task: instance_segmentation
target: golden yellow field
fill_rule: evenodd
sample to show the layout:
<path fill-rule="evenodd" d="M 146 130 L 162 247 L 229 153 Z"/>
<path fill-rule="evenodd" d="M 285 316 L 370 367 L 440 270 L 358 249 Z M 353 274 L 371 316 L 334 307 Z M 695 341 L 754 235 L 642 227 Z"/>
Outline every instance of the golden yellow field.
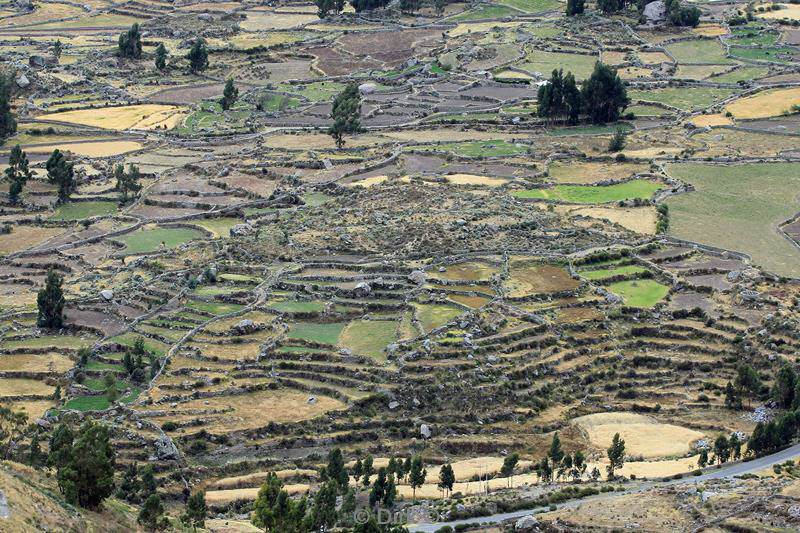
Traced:
<path fill-rule="evenodd" d="M 730 117 L 725 116 L 722 114 L 711 114 L 707 115 L 697 115 L 689 118 L 688 121 L 698 127 L 710 127 L 726 125 L 731 125 L 733 122 Z"/>
<path fill-rule="evenodd" d="M 43 115 L 36 117 L 43 120 L 55 120 L 88 126 L 115 130 L 136 129 L 155 129 L 164 126 L 168 129 L 172 128 L 179 123 L 185 113 L 185 108 L 167 105 L 155 104 L 142 104 L 140 105 L 124 106 L 99 109 L 89 109 L 61 112 Z"/>
<path fill-rule="evenodd" d="M 587 184 L 614 179 L 623 179 L 638 173 L 646 172 L 649 168 L 647 164 L 631 163 L 582 162 L 567 162 L 555 161 L 548 168 L 548 178 L 556 183 Z"/>
<path fill-rule="evenodd" d="M 29 422 L 32 422 L 40 418 L 45 414 L 47 410 L 54 406 L 54 402 L 50 400 L 33 400 L 29 401 L 18 401 L 6 403 L 3 405 L 9 408 L 16 412 L 22 412 L 28 415 Z"/>
<path fill-rule="evenodd" d="M 456 185 L 480 185 L 490 187 L 497 187 L 508 183 L 508 179 L 501 178 L 468 174 L 451 174 L 446 176 L 447 181 Z"/>
<path fill-rule="evenodd" d="M 5 255 L 29 248 L 35 245 L 42 243 L 48 239 L 57 235 L 64 233 L 64 228 L 51 228 L 24 226 L 14 226 L 12 233 L 0 235 L 0 255 Z"/>
<path fill-rule="evenodd" d="M 600 219 L 604 219 L 622 226 L 632 231 L 647 234 L 654 234 L 656 229 L 657 215 L 655 207 L 651 206 L 646 206 L 637 208 L 633 207 L 582 207 L 566 206 L 556 206 L 556 211 L 562 213 L 570 215 L 580 215 Z"/>
<path fill-rule="evenodd" d="M 790 4 L 778 4 L 781 9 L 774 11 L 758 12 L 754 14 L 758 17 L 769 19 L 780 19 L 784 18 L 795 19 L 800 19 L 800 5 Z"/>
<path fill-rule="evenodd" d="M 691 443 L 704 437 L 703 433 L 684 427 L 661 423 L 648 416 L 624 412 L 617 413 L 598 413 L 577 418 L 573 420 L 587 435 L 591 443 L 599 449 L 604 450 L 610 446 L 614 434 L 618 432 L 625 441 L 626 454 L 650 458 L 675 456 L 684 454 L 690 450 Z"/>
<path fill-rule="evenodd" d="M 219 505 L 239 500 L 255 500 L 258 494 L 259 488 L 245 488 L 241 489 L 215 490 L 206 492 L 206 503 L 213 505 Z M 287 491 L 290 495 L 297 495 L 306 493 L 311 488 L 306 484 L 288 484 L 283 486 L 283 489 Z"/>
<path fill-rule="evenodd" d="M 16 396 L 23 395 L 49 395 L 53 393 L 54 387 L 48 385 L 42 381 L 27 379 L 8 378 L 0 380 L 0 397 Z"/>
<path fill-rule="evenodd" d="M 0 372 L 9 371 L 52 372 L 64 372 L 74 366 L 72 360 L 61 354 L 52 352 L 44 354 L 26 354 L 0 355 Z"/>
<path fill-rule="evenodd" d="M 800 88 L 790 88 L 788 89 L 779 89 L 763 91 L 751 96 L 737 100 L 727 105 L 725 109 L 738 119 L 748 119 L 765 118 L 780 115 L 791 110 L 792 106 L 800 104 Z M 796 7 L 800 10 L 800 6 Z"/>
<path fill-rule="evenodd" d="M 209 484 L 208 488 L 216 490 L 230 490 L 244 486 L 249 487 L 256 485 L 260 486 L 267 477 L 270 472 L 255 472 L 250 474 L 220 479 Z M 316 478 L 318 474 L 317 470 L 301 469 L 295 469 L 291 470 L 280 470 L 274 472 L 278 478 L 283 479 L 298 475 Z"/>
<path fill-rule="evenodd" d="M 320 20 L 316 15 L 284 14 L 260 10 L 249 10 L 244 12 L 247 18 L 239 23 L 240 27 L 244 30 L 249 31 L 254 31 L 274 29 L 288 29 Z"/>

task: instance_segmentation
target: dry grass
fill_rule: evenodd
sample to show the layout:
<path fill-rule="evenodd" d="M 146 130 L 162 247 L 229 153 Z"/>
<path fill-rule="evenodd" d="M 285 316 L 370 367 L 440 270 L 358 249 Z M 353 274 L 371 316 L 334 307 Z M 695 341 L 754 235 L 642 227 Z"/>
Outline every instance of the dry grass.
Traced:
<path fill-rule="evenodd" d="M 729 32 L 728 28 L 716 23 L 706 22 L 701 22 L 699 25 L 691 30 L 694 34 L 705 36 L 714 37 L 727 34 Z"/>
<path fill-rule="evenodd" d="M 457 185 L 478 185 L 490 187 L 497 187 L 508 183 L 508 179 L 468 174 L 452 174 L 445 177 L 451 183 Z"/>
<path fill-rule="evenodd" d="M 68 357 L 57 353 L 51 352 L 50 353 L 39 355 L 32 354 L 12 355 L 0 355 L 0 372 L 9 371 L 51 372 L 64 372 L 75 365 Z"/>
<path fill-rule="evenodd" d="M 7 378 L 0 380 L 0 397 L 16 396 L 33 394 L 34 395 L 50 395 L 54 392 L 54 387 L 48 385 L 41 381 L 28 379 Z"/>
<path fill-rule="evenodd" d="M 51 238 L 64 232 L 64 228 L 51 228 L 24 226 L 15 226 L 10 234 L 0 235 L 0 255 L 5 255 L 29 248 L 42 243 Z"/>
<path fill-rule="evenodd" d="M 800 19 L 800 5 L 790 4 L 778 4 L 781 9 L 774 11 L 768 11 L 761 13 L 757 13 L 756 16 L 760 18 L 775 19 L 789 18 L 790 19 Z"/>
<path fill-rule="evenodd" d="M 385 133 L 385 137 L 406 141 L 417 142 L 417 143 L 438 141 L 445 142 L 477 141 L 492 140 L 499 140 L 512 141 L 520 138 L 520 135 L 506 134 L 508 133 L 471 131 L 467 132 L 450 129 L 434 129 L 436 130 L 399 131 Z"/>
<path fill-rule="evenodd" d="M 209 483 L 208 488 L 216 490 L 227 490 L 257 486 L 261 485 L 267 477 L 270 472 L 256 472 L 245 475 L 225 478 Z M 291 470 L 282 470 L 274 472 L 280 480 L 295 476 L 302 476 L 317 477 L 317 471 L 305 469 L 295 469 Z"/>
<path fill-rule="evenodd" d="M 669 56 L 662 52 L 639 52 L 637 55 L 643 63 L 648 64 L 665 63 L 663 62 L 671 63 L 672 60 Z"/>
<path fill-rule="evenodd" d="M 234 520 L 226 518 L 222 519 L 207 519 L 205 522 L 205 529 L 210 533 L 262 533 L 261 529 L 257 528 L 248 520 Z"/>
<path fill-rule="evenodd" d="M 702 433 L 684 427 L 661 423 L 647 416 L 638 414 L 619 412 L 621 413 L 598 413 L 577 418 L 572 421 L 586 432 L 591 443 L 599 449 L 604 450 L 610 446 L 614 434 L 618 433 L 625 441 L 627 455 L 641 456 L 650 458 L 672 456 L 684 454 L 690 450 L 691 443 L 703 437 Z"/>
<path fill-rule="evenodd" d="M 180 404 L 173 415 L 162 418 L 161 421 L 193 420 L 197 415 L 182 415 L 180 410 L 195 409 L 228 410 L 224 414 L 211 416 L 211 420 L 203 427 L 213 433 L 218 433 L 264 426 L 270 422 L 295 422 L 314 418 L 332 410 L 344 408 L 345 404 L 333 398 L 315 395 L 317 401 L 312 404 L 306 402 L 312 394 L 282 389 L 284 390 L 270 390 L 238 395 L 214 397 L 201 400 L 194 400 Z"/>
<path fill-rule="evenodd" d="M 472 33 L 479 33 L 486 32 L 494 28 L 515 28 L 525 23 L 521 21 L 514 21 L 504 22 L 495 21 L 491 22 L 482 22 L 460 23 L 454 28 L 446 32 L 452 38 Z"/>
<path fill-rule="evenodd" d="M 34 400 L 32 401 L 20 401 L 7 403 L 3 405 L 9 408 L 16 412 L 23 412 L 27 414 L 30 422 L 32 422 L 42 417 L 50 408 L 54 406 L 53 402 L 49 400 Z"/>
<path fill-rule="evenodd" d="M 699 115 L 691 117 L 688 121 L 698 127 L 710 127 L 728 125 L 733 124 L 733 119 L 722 114 L 711 114 L 709 115 Z"/>
<path fill-rule="evenodd" d="M 649 168 L 647 164 L 629 163 L 589 162 L 567 162 L 555 161 L 548 168 L 548 177 L 556 183 L 573 184 L 589 184 L 614 179 L 623 179 L 638 173 L 646 172 Z"/>
<path fill-rule="evenodd" d="M 752 96 L 737 100 L 727 105 L 725 109 L 738 119 L 748 119 L 765 118 L 780 115 L 791 110 L 792 106 L 800 104 L 800 88 L 791 88 L 789 89 L 780 89 L 763 91 Z M 799 11 L 800 6 L 797 6 Z"/>
<path fill-rule="evenodd" d="M 560 206 L 555 209 L 565 214 L 572 215 L 580 215 L 600 219 L 604 219 L 622 226 L 632 231 L 645 234 L 654 234 L 657 220 L 657 214 L 654 206 L 648 206 L 636 208 L 606 207 L 585 207 L 575 208 L 571 206 Z"/>
<path fill-rule="evenodd" d="M 369 187 L 385 182 L 389 179 L 388 176 L 380 175 L 366 178 L 361 180 L 349 183 L 346 185 L 352 187 L 356 186 L 365 187 Z"/>
<path fill-rule="evenodd" d="M 37 117 L 44 120 L 54 120 L 114 130 L 139 129 L 147 130 L 165 127 L 170 129 L 176 126 L 184 116 L 186 110 L 180 107 L 156 104 L 137 105 L 116 107 L 100 109 L 92 109 L 69 111 L 48 114 Z"/>
<path fill-rule="evenodd" d="M 206 492 L 206 503 L 212 505 L 221 505 L 239 500 L 248 501 L 254 501 L 258 494 L 259 488 L 242 488 L 244 489 L 216 490 Z M 307 493 L 311 487 L 306 484 L 289 484 L 282 487 L 291 495 L 298 495 Z"/>
<path fill-rule="evenodd" d="M 521 297 L 539 293 L 553 292 L 576 289 L 580 284 L 579 280 L 572 279 L 567 271 L 562 267 L 544 264 L 525 264 L 525 262 L 519 262 L 511 265 L 510 278 L 504 283 L 510 297 Z"/>

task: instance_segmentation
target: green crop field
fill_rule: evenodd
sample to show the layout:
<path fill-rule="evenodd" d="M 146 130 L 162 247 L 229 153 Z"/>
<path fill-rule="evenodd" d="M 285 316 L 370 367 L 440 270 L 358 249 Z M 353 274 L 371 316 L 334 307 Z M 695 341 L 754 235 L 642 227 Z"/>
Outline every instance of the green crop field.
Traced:
<path fill-rule="evenodd" d="M 565 74 L 568 72 L 572 72 L 577 80 L 587 79 L 590 76 L 599 57 L 596 55 L 588 55 L 552 52 L 540 50 L 531 50 L 528 55 L 525 61 L 515 64 L 515 66 L 524 70 L 531 72 L 539 72 L 547 76 L 555 69 L 563 69 Z"/>
<path fill-rule="evenodd" d="M 625 281 L 613 283 L 606 287 L 609 291 L 622 297 L 624 301 L 624 305 L 629 307 L 650 308 L 657 304 L 667 295 L 669 288 L 653 280 L 643 279 L 644 280 Z"/>
<path fill-rule="evenodd" d="M 680 63 L 707 64 L 724 64 L 733 63 L 733 60 L 725 56 L 725 47 L 716 39 L 714 40 L 697 40 L 685 41 L 669 44 L 666 48 L 676 59 Z"/>
<path fill-rule="evenodd" d="M 580 275 L 590 280 L 600 280 L 610 278 L 616 276 L 642 273 L 648 270 L 644 268 L 636 265 L 626 265 L 611 269 L 604 269 L 585 271 L 580 272 Z"/>
<path fill-rule="evenodd" d="M 241 304 L 231 303 L 212 302 L 192 301 L 187 304 L 188 307 L 216 315 L 222 315 L 242 310 L 245 306 Z"/>
<path fill-rule="evenodd" d="M 385 359 L 384 347 L 396 340 L 397 322 L 390 320 L 353 320 L 342 332 L 338 341 L 339 347 L 351 349 L 356 354 L 368 355 L 377 359 Z"/>
<path fill-rule="evenodd" d="M 88 201 L 84 202 L 68 202 L 63 204 L 58 207 L 50 218 L 53 220 L 80 220 L 101 215 L 107 215 L 118 211 L 118 205 L 116 202 L 102 201 Z"/>
<path fill-rule="evenodd" d="M 509 6 L 518 10 L 530 13 L 536 13 L 546 11 L 548 11 L 559 8 L 562 4 L 556 0 L 503 0 L 499 3 L 503 5 Z"/>
<path fill-rule="evenodd" d="M 786 200 L 796 197 L 800 181 L 800 163 L 770 163 L 729 165 L 693 164 L 671 164 L 666 168 L 669 174 L 694 185 L 696 191 L 671 197 L 667 200 L 670 210 L 670 234 L 684 239 L 747 253 L 752 256 L 754 263 L 778 274 L 800 277 L 800 264 L 797 260 L 797 249 L 776 231 L 778 224 L 796 214 L 797 206 Z"/>
<path fill-rule="evenodd" d="M 712 81 L 722 83 L 737 83 L 737 81 L 758 79 L 767 75 L 769 71 L 768 67 L 742 67 L 730 72 L 711 77 L 708 81 Z"/>
<path fill-rule="evenodd" d="M 465 311 L 455 306 L 443 304 L 415 304 L 417 317 L 421 323 L 424 330 L 428 332 L 446 324 L 454 318 L 464 313 Z"/>
<path fill-rule="evenodd" d="M 321 324 L 310 322 L 295 322 L 291 324 L 287 337 L 298 339 L 324 344 L 336 345 L 342 331 L 347 324 L 346 322 Z"/>
<path fill-rule="evenodd" d="M 197 230 L 189 228 L 162 228 L 158 228 L 142 230 L 115 238 L 127 246 L 123 251 L 127 254 L 135 254 L 151 252 L 159 250 L 162 242 L 164 243 L 166 248 L 172 248 L 189 241 L 206 237 L 203 233 Z"/>
<path fill-rule="evenodd" d="M 648 199 L 658 190 L 664 188 L 661 184 L 647 180 L 635 179 L 620 184 L 601 186 L 557 185 L 551 188 L 547 188 L 516 191 L 512 193 L 516 198 L 531 199 L 548 199 L 573 203 L 600 204 L 635 198 Z"/>
<path fill-rule="evenodd" d="M 501 18 L 519 14 L 521 13 L 517 10 L 504 5 L 488 5 L 470 10 L 456 16 L 449 18 L 448 21 L 459 22 L 479 20 Z"/>

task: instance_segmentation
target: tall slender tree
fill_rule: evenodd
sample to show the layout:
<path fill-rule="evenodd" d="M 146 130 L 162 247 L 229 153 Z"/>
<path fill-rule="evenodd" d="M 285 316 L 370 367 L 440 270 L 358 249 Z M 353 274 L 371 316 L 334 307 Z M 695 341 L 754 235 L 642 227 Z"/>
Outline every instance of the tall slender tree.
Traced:
<path fill-rule="evenodd" d="M 68 200 L 75 187 L 74 164 L 68 160 L 59 149 L 54 149 L 46 163 L 46 168 L 49 182 L 58 186 L 58 198 L 59 202 L 64 202 Z"/>
<path fill-rule="evenodd" d="M 29 166 L 29 162 L 26 154 L 17 143 L 11 151 L 9 158 L 9 166 L 5 169 L 5 174 L 9 182 L 9 200 L 13 203 L 17 203 L 24 186 L 32 176 Z"/>
<path fill-rule="evenodd" d="M 328 133 L 335 139 L 338 150 L 345 145 L 344 135 L 357 133 L 363 131 L 360 122 L 361 107 L 360 98 L 360 93 L 356 84 L 350 84 L 339 94 L 334 98 L 331 114 L 333 121 Z"/>
<path fill-rule="evenodd" d="M 0 74 L 0 144 L 4 143 L 6 139 L 16 133 L 17 129 L 17 122 L 11 108 L 12 93 L 13 85 L 13 80 L 10 75 Z"/>
<path fill-rule="evenodd" d="M 600 62 L 596 62 L 593 73 L 584 83 L 582 88 L 583 104 L 593 123 L 598 124 L 617 121 L 621 113 L 630 103 L 625 86 L 615 70 Z"/>
<path fill-rule="evenodd" d="M 620 436 L 618 432 L 613 437 L 611 446 L 607 449 L 607 455 L 609 459 L 609 464 L 607 467 L 608 475 L 609 479 L 613 479 L 615 470 L 622 467 L 624 463 L 625 447 L 625 441 Z"/>
<path fill-rule="evenodd" d="M 155 58 L 154 62 L 157 69 L 160 70 L 164 70 L 166 67 L 166 62 L 168 57 L 168 53 L 163 43 L 159 43 L 159 44 L 155 51 Z"/>
<path fill-rule="evenodd" d="M 45 286 L 37 293 L 37 301 L 38 313 L 37 324 L 39 327 L 56 329 L 63 327 L 63 310 L 65 302 L 62 287 L 62 278 L 56 274 L 53 270 L 49 270 L 45 280 Z"/>
<path fill-rule="evenodd" d="M 140 59 L 142 52 L 141 33 L 138 23 L 134 23 L 125 33 L 120 34 L 118 41 L 118 51 L 120 56 L 125 58 Z"/>
<path fill-rule="evenodd" d="M 191 73 L 195 74 L 204 71 L 208 66 L 208 50 L 205 42 L 202 38 L 198 38 L 193 44 L 187 56 L 189 60 Z"/>
<path fill-rule="evenodd" d="M 238 98 L 239 92 L 237 88 L 236 88 L 232 79 L 228 79 L 226 82 L 223 93 L 223 96 L 220 100 L 220 104 L 223 110 L 229 110 L 235 103 Z"/>

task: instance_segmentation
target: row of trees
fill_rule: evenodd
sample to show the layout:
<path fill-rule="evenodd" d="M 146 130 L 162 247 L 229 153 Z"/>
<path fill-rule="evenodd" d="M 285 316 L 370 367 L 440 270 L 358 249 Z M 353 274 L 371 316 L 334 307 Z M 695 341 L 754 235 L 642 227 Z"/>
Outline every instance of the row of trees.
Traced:
<path fill-rule="evenodd" d="M 538 89 L 538 116 L 552 120 L 564 120 L 570 124 L 577 124 L 582 115 L 587 115 L 592 123 L 599 124 L 618 121 L 621 113 L 630 103 L 625 86 L 614 69 L 600 62 L 596 62 L 592 73 L 579 90 L 573 73 L 563 74 L 563 69 L 553 71 L 550 80 Z"/>
<path fill-rule="evenodd" d="M 55 149 L 49 157 L 46 163 L 47 176 L 48 182 L 58 186 L 58 203 L 67 202 L 77 186 L 74 165 L 60 149 Z M 9 199 L 12 204 L 18 203 L 25 185 L 32 177 L 27 154 L 17 145 L 12 148 L 9 157 L 9 163 L 4 173 L 9 185 Z M 121 205 L 127 204 L 141 188 L 140 182 L 141 174 L 137 166 L 130 164 L 126 172 L 122 164 L 117 164 L 112 174 L 116 180 L 115 189 L 119 192 Z"/>

